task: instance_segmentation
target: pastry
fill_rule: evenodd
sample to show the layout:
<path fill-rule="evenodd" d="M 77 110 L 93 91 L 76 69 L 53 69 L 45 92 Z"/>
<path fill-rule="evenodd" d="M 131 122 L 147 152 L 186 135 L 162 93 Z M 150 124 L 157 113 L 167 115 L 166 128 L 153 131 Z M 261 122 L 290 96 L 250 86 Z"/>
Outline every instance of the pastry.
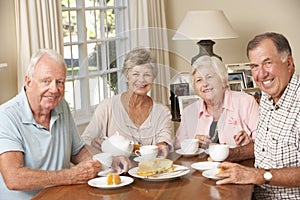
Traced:
<path fill-rule="evenodd" d="M 170 172 L 174 170 L 173 161 L 169 160 L 170 159 L 158 158 L 153 158 L 155 159 L 150 159 L 144 160 L 139 163 L 138 168 L 137 175 L 142 176 L 151 176 L 157 174 L 166 172 Z"/>
<path fill-rule="evenodd" d="M 107 185 L 117 185 L 121 183 L 121 180 L 119 174 L 117 174 L 109 173 L 107 176 Z"/>

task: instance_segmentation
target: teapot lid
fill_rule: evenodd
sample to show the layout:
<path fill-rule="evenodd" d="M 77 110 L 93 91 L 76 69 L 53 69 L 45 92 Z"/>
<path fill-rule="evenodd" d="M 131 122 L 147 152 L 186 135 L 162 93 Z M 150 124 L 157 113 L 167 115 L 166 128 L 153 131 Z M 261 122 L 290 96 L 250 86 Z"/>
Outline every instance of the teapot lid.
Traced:
<path fill-rule="evenodd" d="M 124 141 L 128 141 L 128 139 L 121 135 L 120 134 L 117 130 L 116 133 L 110 137 L 109 136 L 109 141 L 111 141 L 111 142 L 123 140 Z"/>

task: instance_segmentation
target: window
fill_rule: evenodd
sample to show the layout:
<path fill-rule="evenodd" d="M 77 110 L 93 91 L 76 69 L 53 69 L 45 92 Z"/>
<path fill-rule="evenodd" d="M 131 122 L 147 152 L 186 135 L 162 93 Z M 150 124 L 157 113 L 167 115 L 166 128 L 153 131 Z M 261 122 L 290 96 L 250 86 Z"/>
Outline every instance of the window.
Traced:
<path fill-rule="evenodd" d="M 126 49 L 127 38 L 126 34 L 127 14 L 127 0 L 61 0 L 64 43 L 64 58 L 67 64 L 67 76 L 65 98 L 68 102 L 73 113 L 77 123 L 86 123 L 96 106 L 104 99 L 122 92 L 126 89 L 126 84 L 122 77 L 122 66 Z"/>

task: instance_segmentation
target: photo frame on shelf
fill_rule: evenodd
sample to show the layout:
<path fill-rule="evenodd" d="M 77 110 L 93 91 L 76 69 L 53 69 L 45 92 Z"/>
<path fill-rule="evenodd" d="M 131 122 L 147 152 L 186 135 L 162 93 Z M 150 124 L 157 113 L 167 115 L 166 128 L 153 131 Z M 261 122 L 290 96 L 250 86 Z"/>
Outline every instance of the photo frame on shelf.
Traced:
<path fill-rule="evenodd" d="M 172 121 L 180 121 L 181 119 L 179 106 L 179 102 L 178 97 L 181 96 L 186 96 L 190 94 L 190 92 L 189 83 L 173 83 L 175 84 L 170 84 L 170 93 L 171 107 Z"/>
<path fill-rule="evenodd" d="M 228 73 L 228 81 L 232 83 L 233 84 L 232 80 L 233 81 L 241 81 L 242 86 L 241 90 L 242 88 L 246 88 L 246 83 L 245 76 L 244 72 L 235 72 L 233 73 Z"/>
<path fill-rule="evenodd" d="M 253 80 L 252 71 L 251 73 L 250 63 L 238 63 L 234 64 L 227 64 L 226 66 L 229 74 L 230 73 L 236 73 L 243 72 L 244 74 L 245 88 L 251 88 L 256 87 L 255 82 Z"/>
<path fill-rule="evenodd" d="M 259 105 L 262 93 L 260 89 L 258 88 L 245 88 L 241 90 L 243 91 L 242 92 L 248 93 L 249 94 L 253 96 Z"/>
<path fill-rule="evenodd" d="M 175 96 L 185 96 L 189 95 L 189 83 L 177 83 L 175 84 L 171 84 L 170 87 L 172 88 L 170 88 L 172 92 L 173 92 Z"/>
<path fill-rule="evenodd" d="M 229 88 L 234 91 L 241 91 L 245 88 L 243 80 L 230 80 L 232 81 L 228 81 Z"/>
<path fill-rule="evenodd" d="M 188 96 L 178 96 L 179 107 L 180 115 L 181 115 L 184 108 L 189 105 L 193 103 L 199 99 L 200 97 L 197 95 L 190 95 Z"/>

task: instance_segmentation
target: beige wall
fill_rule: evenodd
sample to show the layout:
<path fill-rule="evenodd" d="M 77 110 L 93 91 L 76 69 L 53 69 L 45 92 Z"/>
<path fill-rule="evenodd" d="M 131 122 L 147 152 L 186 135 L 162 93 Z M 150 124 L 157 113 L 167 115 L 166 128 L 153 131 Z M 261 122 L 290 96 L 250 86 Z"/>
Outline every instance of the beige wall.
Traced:
<path fill-rule="evenodd" d="M 14 1 L 10 0 L 0 0 L 0 58 L 0 63 L 8 63 L 8 67 L 0 69 L 0 104 L 1 104 L 17 94 L 17 64 L 16 41 L 15 26 L 14 5 Z"/>
<path fill-rule="evenodd" d="M 174 32 L 181 22 L 188 10 L 215 9 L 222 9 L 232 25 L 240 36 L 238 39 L 224 40 L 217 40 L 214 49 L 215 53 L 222 56 L 224 63 L 248 62 L 245 54 L 245 50 L 248 40 L 252 38 L 255 34 L 267 31 L 276 31 L 282 33 L 288 37 L 292 47 L 297 71 L 300 72 L 300 65 L 298 68 L 296 63 L 300 63 L 300 28 L 299 24 L 300 14 L 300 0 L 294 0 L 227 0 L 223 1 L 217 0 L 165 0 L 166 8 L 167 26 L 169 30 L 170 39 L 173 36 Z M 17 94 L 17 58 L 15 26 L 14 4 L 12 0 L 0 0 L 0 63 L 8 63 L 8 67 L 4 69 L 0 70 L 0 104 L 1 104 Z M 173 41 L 169 39 L 170 57 L 170 65 L 174 70 L 172 74 L 182 71 L 186 71 L 190 70 L 189 62 L 191 58 L 198 53 L 198 48 L 193 41 Z M 79 127 L 80 133 L 84 129 L 84 125 Z"/>
<path fill-rule="evenodd" d="M 247 62 L 246 51 L 245 51 L 247 43 L 256 34 L 268 31 L 273 31 L 282 33 L 288 38 L 291 44 L 296 65 L 296 69 L 299 74 L 300 70 L 300 11 L 300 1 L 298 0 L 242 0 L 227 0 L 223 1 L 217 0 L 165 0 L 166 6 L 167 28 L 168 26 L 170 37 L 171 37 L 179 26 L 187 11 L 192 10 L 203 10 L 212 9 L 223 10 L 225 14 L 240 37 L 238 39 L 220 40 L 215 40 L 214 51 L 217 55 L 220 55 L 225 63 L 234 63 Z M 190 70 L 189 62 L 192 57 L 198 53 L 198 47 L 194 41 L 175 41 L 169 40 L 169 47 L 171 52 L 172 50 L 170 65 L 177 71 L 186 71 Z M 297 68 L 297 62 L 299 65 Z"/>

